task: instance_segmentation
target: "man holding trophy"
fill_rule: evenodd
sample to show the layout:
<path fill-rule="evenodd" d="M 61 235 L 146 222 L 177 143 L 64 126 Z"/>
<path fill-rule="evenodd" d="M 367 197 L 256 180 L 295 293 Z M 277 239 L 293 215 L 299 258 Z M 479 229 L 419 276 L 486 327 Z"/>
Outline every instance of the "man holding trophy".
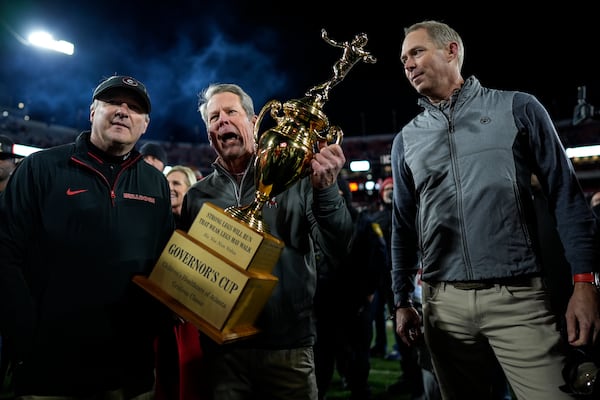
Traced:
<path fill-rule="evenodd" d="M 219 345 L 203 336 L 202 343 L 208 376 L 200 378 L 206 381 L 211 398 L 218 399 L 272 398 L 283 399 L 317 399 L 317 390 L 314 369 L 313 345 L 315 341 L 315 329 L 313 317 L 313 298 L 316 284 L 315 241 L 333 257 L 341 257 L 346 251 L 352 232 L 352 221 L 342 197 L 338 193 L 336 179 L 345 162 L 341 145 L 324 140 L 314 144 L 320 149 L 311 155 L 307 169 L 289 188 L 269 199 L 261 215 L 271 234 L 283 241 L 285 245 L 272 273 L 278 278 L 278 282 L 256 322 L 259 333 L 249 338 L 229 344 Z M 256 182 L 255 176 L 260 164 L 257 160 L 257 145 L 254 131 L 258 118 L 254 112 L 253 101 L 243 89 L 234 84 L 213 84 L 202 92 L 199 110 L 207 129 L 210 143 L 217 154 L 213 173 L 190 188 L 185 197 L 182 212 L 182 228 L 188 230 L 205 201 L 225 209 L 246 205 L 254 200 L 257 190 L 268 178 Z M 279 159 L 296 157 L 291 149 L 289 153 L 278 155 Z M 280 148 L 296 147 L 291 143 Z M 275 169 L 266 165 L 263 170 Z"/>

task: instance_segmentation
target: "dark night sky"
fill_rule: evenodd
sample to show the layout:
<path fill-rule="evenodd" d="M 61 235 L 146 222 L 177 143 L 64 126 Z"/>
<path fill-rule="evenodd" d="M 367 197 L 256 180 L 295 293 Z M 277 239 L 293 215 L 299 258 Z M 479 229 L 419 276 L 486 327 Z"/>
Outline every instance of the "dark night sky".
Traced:
<path fill-rule="evenodd" d="M 116 73 L 135 76 L 146 84 L 153 102 L 150 127 L 144 139 L 189 142 L 206 142 L 205 129 L 196 110 L 198 92 L 212 82 L 235 82 L 245 88 L 254 99 L 257 114 L 269 99 L 285 100 L 302 97 L 307 89 L 330 78 L 333 64 L 341 55 L 341 49 L 326 44 L 320 37 L 320 28 L 326 28 L 332 38 L 339 41 L 349 40 L 357 33 L 366 32 L 370 38 L 366 47 L 379 61 L 375 64 L 358 63 L 348 74 L 343 82 L 333 88 L 323 110 L 332 124 L 340 126 L 346 136 L 394 133 L 417 112 L 416 95 L 404 77 L 398 57 L 404 27 L 423 19 L 438 19 L 449 23 L 464 37 L 466 53 L 463 75 L 475 74 L 485 86 L 532 92 L 544 103 L 555 120 L 571 119 L 577 99 L 577 86 L 586 85 L 589 103 L 600 105 L 600 88 L 596 63 L 600 37 L 598 20 L 591 11 L 573 3 L 560 9 L 522 11 L 523 4 L 481 2 L 474 9 L 453 1 L 446 11 L 429 2 L 412 5 L 374 0 L 351 6 L 354 2 L 300 1 L 274 3 L 242 1 L 176 1 L 164 2 L 109 0 L 94 2 L 58 0 L 54 1 L 0 0 L 0 104 L 14 105 L 18 101 L 26 101 L 31 116 L 48 122 L 88 129 L 88 108 L 94 88 L 102 78 Z M 75 54 L 71 57 L 25 45 L 17 39 L 33 28 L 43 28 L 75 44 Z"/>

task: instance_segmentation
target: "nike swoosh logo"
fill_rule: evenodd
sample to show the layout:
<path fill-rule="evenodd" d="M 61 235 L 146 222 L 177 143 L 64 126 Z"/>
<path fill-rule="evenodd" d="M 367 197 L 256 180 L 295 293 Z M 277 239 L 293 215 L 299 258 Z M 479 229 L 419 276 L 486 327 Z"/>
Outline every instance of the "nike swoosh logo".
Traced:
<path fill-rule="evenodd" d="M 75 190 L 71 190 L 69 187 L 66 192 L 67 195 L 70 196 L 71 196 L 83 193 L 88 191 L 88 189 Z"/>

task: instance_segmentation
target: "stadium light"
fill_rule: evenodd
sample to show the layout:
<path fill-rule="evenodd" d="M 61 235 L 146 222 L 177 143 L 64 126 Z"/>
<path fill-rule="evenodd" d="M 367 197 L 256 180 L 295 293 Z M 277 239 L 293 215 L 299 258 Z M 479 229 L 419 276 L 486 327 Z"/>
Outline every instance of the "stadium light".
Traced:
<path fill-rule="evenodd" d="M 28 38 L 29 43 L 34 44 L 32 45 L 44 48 L 63 53 L 69 55 L 73 55 L 74 51 L 74 46 L 72 43 L 62 40 L 55 40 L 52 35 L 46 32 L 42 31 L 37 31 L 31 33 Z"/>
<path fill-rule="evenodd" d="M 42 150 L 41 148 L 19 144 L 14 144 L 13 147 L 13 153 L 23 157 L 29 156 L 28 155 L 36 152 Z"/>
<path fill-rule="evenodd" d="M 367 160 L 361 160 L 357 161 L 351 161 L 349 165 L 352 172 L 362 172 L 370 170 L 370 162 Z"/>
<path fill-rule="evenodd" d="M 600 145 L 591 145 L 589 146 L 583 146 L 571 148 L 566 148 L 566 153 L 569 158 L 588 157 L 600 155 Z"/>
<path fill-rule="evenodd" d="M 4 20 L 0 18 L 0 24 L 16 39 L 22 44 L 27 46 L 32 45 L 48 49 L 65 54 L 70 55 L 74 55 L 74 46 L 72 43 L 62 40 L 54 40 L 51 34 L 42 31 L 38 31 L 31 33 L 27 40 L 9 26 Z"/>

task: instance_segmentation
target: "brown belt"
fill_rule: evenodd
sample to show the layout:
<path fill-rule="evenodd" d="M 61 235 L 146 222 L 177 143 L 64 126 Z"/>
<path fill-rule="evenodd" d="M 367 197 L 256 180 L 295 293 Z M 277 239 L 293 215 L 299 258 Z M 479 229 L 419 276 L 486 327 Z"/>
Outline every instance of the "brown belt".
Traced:
<path fill-rule="evenodd" d="M 457 289 L 462 290 L 481 290 L 493 288 L 495 285 L 514 286 L 519 286 L 523 287 L 532 286 L 532 279 L 539 277 L 535 276 L 527 275 L 529 276 L 517 277 L 503 278 L 481 281 L 462 281 L 446 282 L 450 285 Z"/>

